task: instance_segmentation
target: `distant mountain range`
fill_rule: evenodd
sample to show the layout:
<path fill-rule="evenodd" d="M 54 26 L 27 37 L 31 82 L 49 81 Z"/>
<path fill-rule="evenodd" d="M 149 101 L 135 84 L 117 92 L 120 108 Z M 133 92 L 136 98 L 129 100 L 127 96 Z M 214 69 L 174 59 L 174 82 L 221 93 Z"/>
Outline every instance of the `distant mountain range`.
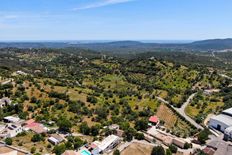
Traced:
<path fill-rule="evenodd" d="M 232 49 L 232 39 L 211 39 L 213 40 L 194 41 L 196 42 L 186 43 L 147 43 L 136 41 L 122 41 L 108 42 L 96 43 L 66 42 L 0 42 L 0 48 L 6 48 L 10 47 L 17 48 L 65 48 L 69 47 L 80 48 L 88 49 L 97 51 L 108 52 L 142 52 L 147 51 L 149 52 L 160 49 L 179 50 L 197 50 L 204 51 L 215 50 L 219 50 Z"/>

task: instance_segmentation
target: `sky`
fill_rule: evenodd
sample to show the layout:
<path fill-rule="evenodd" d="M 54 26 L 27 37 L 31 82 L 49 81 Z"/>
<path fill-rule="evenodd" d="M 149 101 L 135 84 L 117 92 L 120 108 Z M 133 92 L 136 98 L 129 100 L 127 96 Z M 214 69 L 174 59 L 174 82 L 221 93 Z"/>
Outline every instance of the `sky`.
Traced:
<path fill-rule="evenodd" d="M 198 40 L 220 38 L 232 38 L 232 0 L 0 0 L 0 41 L 49 40 Z"/>

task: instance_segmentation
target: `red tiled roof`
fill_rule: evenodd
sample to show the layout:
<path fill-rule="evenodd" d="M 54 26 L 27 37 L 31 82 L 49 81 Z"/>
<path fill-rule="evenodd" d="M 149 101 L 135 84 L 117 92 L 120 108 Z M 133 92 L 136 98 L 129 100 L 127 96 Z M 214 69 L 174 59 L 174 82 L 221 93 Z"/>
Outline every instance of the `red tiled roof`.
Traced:
<path fill-rule="evenodd" d="M 34 123 L 31 123 L 25 126 L 25 127 L 30 128 L 38 126 L 40 126 L 40 123 L 32 122 Z"/>
<path fill-rule="evenodd" d="M 27 125 L 24 127 L 28 128 L 33 131 L 37 133 L 43 133 L 47 131 L 45 130 L 43 124 L 37 123 L 38 122 L 34 122 L 32 123 Z"/>
<path fill-rule="evenodd" d="M 31 120 L 28 120 L 24 123 L 27 125 L 28 125 L 35 122 L 35 120 L 33 119 L 29 119 Z"/>
<path fill-rule="evenodd" d="M 158 118 L 157 116 L 152 116 L 149 118 L 149 122 L 156 123 L 157 123 L 159 119 Z"/>

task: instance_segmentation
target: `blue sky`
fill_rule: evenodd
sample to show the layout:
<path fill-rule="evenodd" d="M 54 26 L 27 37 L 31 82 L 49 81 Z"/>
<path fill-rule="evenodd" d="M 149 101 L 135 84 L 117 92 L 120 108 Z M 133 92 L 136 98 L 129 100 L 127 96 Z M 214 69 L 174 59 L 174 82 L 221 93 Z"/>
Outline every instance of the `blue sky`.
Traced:
<path fill-rule="evenodd" d="M 232 38 L 232 0 L 0 0 L 0 40 L 197 40 L 213 38 Z"/>

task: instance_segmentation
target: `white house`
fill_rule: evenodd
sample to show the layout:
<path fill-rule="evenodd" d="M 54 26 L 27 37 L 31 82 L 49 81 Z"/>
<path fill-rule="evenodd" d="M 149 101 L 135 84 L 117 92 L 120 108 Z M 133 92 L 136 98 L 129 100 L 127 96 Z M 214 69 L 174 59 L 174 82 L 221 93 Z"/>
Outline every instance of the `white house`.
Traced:
<path fill-rule="evenodd" d="M 23 130 L 23 129 L 21 125 L 15 124 L 7 124 L 3 130 L 1 130 L 0 135 L 0 137 L 5 138 L 10 137 L 10 138 L 14 137 L 18 134 L 24 131 Z"/>
<path fill-rule="evenodd" d="M 111 150 L 117 146 L 120 142 L 120 138 L 118 136 L 114 135 L 111 135 L 107 137 L 101 142 L 100 143 L 98 146 L 99 149 L 101 153 L 105 153 Z"/>

